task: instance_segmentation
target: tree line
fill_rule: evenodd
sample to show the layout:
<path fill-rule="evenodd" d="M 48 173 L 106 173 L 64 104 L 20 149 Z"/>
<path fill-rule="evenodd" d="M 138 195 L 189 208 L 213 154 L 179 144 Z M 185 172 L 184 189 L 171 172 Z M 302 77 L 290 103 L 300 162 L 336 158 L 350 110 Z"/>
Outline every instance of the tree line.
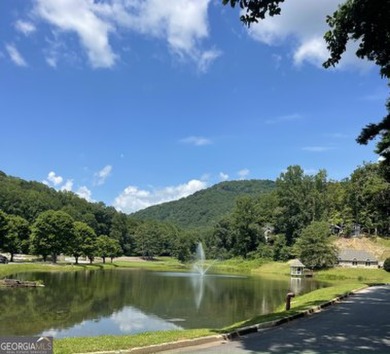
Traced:
<path fill-rule="evenodd" d="M 382 170 L 378 164 L 366 164 L 356 169 L 349 178 L 341 181 L 328 180 L 326 171 L 322 170 L 314 175 L 305 174 L 301 166 L 290 166 L 277 178 L 275 190 L 255 198 L 245 197 L 238 199 L 234 211 L 220 220 L 206 239 L 209 255 L 226 258 L 239 256 L 245 258 L 267 258 L 275 260 L 285 260 L 297 256 L 306 261 L 306 265 L 312 265 L 312 268 L 330 266 L 337 262 L 337 252 L 329 241 L 329 236 L 348 237 L 362 235 L 373 235 L 390 236 L 390 183 L 382 176 Z"/>
<path fill-rule="evenodd" d="M 365 164 L 356 169 L 349 178 L 341 181 L 330 181 L 324 169 L 313 175 L 306 174 L 300 166 L 290 166 L 276 179 L 275 188 L 261 194 L 252 196 L 246 194 L 237 198 L 233 209 L 213 223 L 201 228 L 183 228 L 172 223 L 153 220 L 143 220 L 119 212 L 101 203 L 90 203 L 69 192 L 59 192 L 36 182 L 28 182 L 8 176 L 0 176 L 0 224 L 0 250 L 11 254 L 11 261 L 15 253 L 32 253 L 55 262 L 59 254 L 72 255 L 77 261 L 82 255 L 92 262 L 95 257 L 112 258 L 121 255 L 137 255 L 149 259 L 159 256 L 172 256 L 184 262 L 190 261 L 198 242 L 203 241 L 208 258 L 264 258 L 276 260 L 285 260 L 297 256 L 303 258 L 314 267 L 331 265 L 335 262 L 336 252 L 328 241 L 332 233 L 341 237 L 348 237 L 359 234 L 390 236 L 390 183 L 385 180 L 379 164 Z M 207 203 L 202 207 L 207 210 Z"/>

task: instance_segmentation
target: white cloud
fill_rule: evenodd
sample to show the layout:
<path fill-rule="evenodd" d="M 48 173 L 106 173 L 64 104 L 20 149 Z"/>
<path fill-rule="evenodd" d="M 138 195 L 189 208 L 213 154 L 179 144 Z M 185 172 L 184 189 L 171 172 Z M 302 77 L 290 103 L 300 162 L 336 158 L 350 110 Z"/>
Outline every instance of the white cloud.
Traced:
<path fill-rule="evenodd" d="M 73 179 L 68 179 L 64 184 L 64 180 L 62 176 L 58 176 L 54 171 L 50 171 L 46 179 L 41 182 L 48 186 L 53 187 L 57 190 L 64 191 L 72 191 L 74 184 Z M 80 186 L 75 193 L 80 197 L 85 199 L 90 202 L 95 202 L 92 198 L 92 192 L 85 186 Z"/>
<path fill-rule="evenodd" d="M 60 185 L 63 181 L 63 177 L 59 176 L 58 177 L 54 171 L 52 171 L 48 173 L 46 184 L 50 184 L 50 183 L 55 186 L 56 186 Z"/>
<path fill-rule="evenodd" d="M 103 185 L 111 173 L 112 169 L 112 166 L 110 165 L 106 165 L 103 169 L 95 173 L 95 179 L 94 184 L 97 185 Z"/>
<path fill-rule="evenodd" d="M 79 197 L 83 198 L 89 202 L 93 202 L 94 200 L 92 198 L 92 192 L 85 186 L 81 186 L 76 192 L 76 193 Z"/>
<path fill-rule="evenodd" d="M 239 171 L 238 170 L 238 175 L 240 179 L 244 179 L 249 175 L 250 171 L 249 169 L 243 169 Z"/>
<path fill-rule="evenodd" d="M 60 190 L 63 191 L 72 191 L 73 185 L 73 180 L 67 180 L 65 184 L 62 186 L 61 186 Z"/>
<path fill-rule="evenodd" d="M 115 15 L 117 22 L 123 26 L 130 28 L 146 35 L 166 40 L 171 49 L 179 55 L 185 54 L 197 57 L 203 53 L 199 53 L 197 47 L 198 41 L 208 36 L 208 32 L 207 11 L 210 0 L 171 0 L 169 1 L 161 0 L 131 1 L 117 0 L 112 3 L 111 9 L 105 6 L 106 13 L 111 10 L 111 16 Z"/>
<path fill-rule="evenodd" d="M 91 64 L 94 68 L 105 67 L 111 67 L 115 64 L 116 56 L 113 52 L 109 43 L 108 36 L 113 29 L 110 23 L 99 18 L 93 10 L 100 5 L 92 0 L 38 0 L 35 7 L 35 11 L 38 16 L 55 26 L 62 31 L 71 32 L 75 32 L 78 36 L 81 43 L 87 52 L 88 58 Z"/>
<path fill-rule="evenodd" d="M 317 37 L 306 41 L 299 46 L 296 50 L 293 56 L 294 62 L 297 66 L 301 65 L 302 63 L 306 61 L 318 67 L 322 67 L 322 63 L 328 58 L 328 51 L 325 45 L 324 46 L 324 41 L 322 37 Z"/>
<path fill-rule="evenodd" d="M 12 61 L 18 66 L 25 67 L 27 66 L 27 63 L 18 50 L 15 45 L 11 44 L 7 44 L 5 48 Z"/>
<path fill-rule="evenodd" d="M 330 28 L 326 23 L 326 16 L 333 14 L 342 0 L 307 0 L 291 1 L 285 1 L 281 6 L 282 10 L 280 16 L 269 17 L 261 21 L 257 24 L 253 24 L 248 31 L 251 37 L 256 40 L 271 46 L 275 46 L 284 44 L 288 41 L 292 46 L 294 64 L 298 65 L 307 62 L 316 66 L 320 67 L 329 55 L 323 35 Z M 357 48 L 358 43 L 352 43 L 348 48 L 337 68 L 357 67 L 364 70 L 369 66 L 367 61 L 363 61 L 357 58 L 354 54 Z"/>
<path fill-rule="evenodd" d="M 217 50 L 210 50 L 204 52 L 199 55 L 198 66 L 199 71 L 202 72 L 206 72 L 211 64 L 216 59 L 222 54 L 222 52 Z"/>
<path fill-rule="evenodd" d="M 16 30 L 17 30 L 27 36 L 36 31 L 36 28 L 34 24 L 33 23 L 21 20 L 17 20 L 19 21 L 16 21 L 15 26 Z"/>
<path fill-rule="evenodd" d="M 131 333 L 131 334 L 149 331 L 161 331 L 162 329 L 167 330 L 176 330 L 182 328 L 172 323 L 171 323 L 156 316 L 148 315 L 133 307 L 127 306 L 120 311 L 113 314 L 111 318 L 114 324 L 118 326 L 122 333 Z"/>
<path fill-rule="evenodd" d="M 191 144 L 197 146 L 202 146 L 211 144 L 212 142 L 210 139 L 202 137 L 195 136 L 191 136 L 180 140 L 181 143 Z"/>
<path fill-rule="evenodd" d="M 229 175 L 225 173 L 221 172 L 219 173 L 219 177 L 221 181 L 225 181 L 229 179 Z"/>
<path fill-rule="evenodd" d="M 200 42 L 209 36 L 207 9 L 212 0 L 146 0 L 142 1 L 132 0 L 109 0 L 105 1 L 81 0 L 36 0 L 35 13 L 39 18 L 43 19 L 62 31 L 76 33 L 88 56 L 89 60 L 93 67 L 112 67 L 118 58 L 110 44 L 110 34 L 115 34 L 122 30 L 127 30 L 166 41 L 171 51 L 181 58 L 187 57 L 196 62 L 200 71 L 205 71 L 208 67 L 221 53 L 216 50 L 203 50 Z"/>
<path fill-rule="evenodd" d="M 199 180 L 193 179 L 184 184 L 176 186 L 170 186 L 158 189 L 146 190 L 142 190 L 135 186 L 128 186 L 115 200 L 113 204 L 115 208 L 124 212 L 130 213 L 150 206 L 183 198 L 207 187 L 207 182 Z"/>

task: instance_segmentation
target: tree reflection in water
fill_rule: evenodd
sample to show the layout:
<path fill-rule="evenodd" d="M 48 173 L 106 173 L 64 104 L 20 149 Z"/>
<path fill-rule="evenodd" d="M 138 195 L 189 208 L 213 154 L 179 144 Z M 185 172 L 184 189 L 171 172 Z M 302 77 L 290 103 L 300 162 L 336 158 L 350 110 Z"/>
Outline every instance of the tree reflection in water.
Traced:
<path fill-rule="evenodd" d="M 141 270 L 116 269 L 112 270 L 82 271 L 71 273 L 34 273 L 18 274 L 18 278 L 24 280 L 43 280 L 45 288 L 23 289 L 0 289 L 0 335 L 35 335 L 51 333 L 57 337 L 70 336 L 84 336 L 108 334 L 123 334 L 179 328 L 219 328 L 251 317 L 258 314 L 270 312 L 284 301 L 285 294 L 291 286 L 289 278 L 274 280 L 255 277 L 227 277 L 208 274 L 201 279 L 181 273 L 160 273 Z M 303 280 L 305 288 L 316 288 L 324 286 L 311 280 Z"/>

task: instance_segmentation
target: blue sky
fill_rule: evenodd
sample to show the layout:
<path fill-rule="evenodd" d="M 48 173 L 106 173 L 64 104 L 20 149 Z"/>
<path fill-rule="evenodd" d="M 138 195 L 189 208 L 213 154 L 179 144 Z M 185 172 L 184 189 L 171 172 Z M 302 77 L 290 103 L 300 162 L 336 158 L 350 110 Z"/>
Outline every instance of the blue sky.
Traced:
<path fill-rule="evenodd" d="M 221 6 L 221 0 L 1 0 L 0 5 L 0 170 L 10 175 L 43 182 L 57 189 L 70 190 L 92 201 L 102 201 L 125 212 L 130 212 L 158 203 L 180 198 L 224 180 L 251 179 L 276 179 L 289 165 L 300 164 L 308 174 L 326 168 L 329 178 L 338 180 L 348 177 L 353 170 L 365 161 L 376 161 L 374 145 L 360 146 L 354 140 L 364 125 L 380 120 L 385 115 L 386 82 L 380 79 L 377 68 L 369 63 L 355 58 L 352 45 L 337 69 L 325 70 L 321 66 L 327 55 L 322 35 L 326 29 L 325 16 L 336 10 L 339 0 L 290 0 L 283 6 L 283 15 L 247 29 L 239 22 L 239 10 Z"/>

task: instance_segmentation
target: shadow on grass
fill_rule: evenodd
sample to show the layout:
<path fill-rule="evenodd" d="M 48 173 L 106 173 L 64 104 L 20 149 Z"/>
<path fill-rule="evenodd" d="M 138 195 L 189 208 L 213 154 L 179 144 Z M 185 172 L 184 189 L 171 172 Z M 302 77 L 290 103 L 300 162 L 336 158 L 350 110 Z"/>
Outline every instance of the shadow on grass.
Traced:
<path fill-rule="evenodd" d="M 283 323 L 299 317 L 303 317 L 306 312 L 315 312 L 320 306 L 324 305 L 324 301 L 320 300 L 318 301 L 314 301 L 308 302 L 303 305 L 297 306 L 289 310 L 285 310 L 276 312 L 270 314 L 255 316 L 247 320 L 219 330 L 215 330 L 215 332 L 221 334 L 225 334 L 231 332 L 237 331 L 243 328 L 257 325 L 262 324 L 269 322 L 277 322 L 277 324 Z"/>

